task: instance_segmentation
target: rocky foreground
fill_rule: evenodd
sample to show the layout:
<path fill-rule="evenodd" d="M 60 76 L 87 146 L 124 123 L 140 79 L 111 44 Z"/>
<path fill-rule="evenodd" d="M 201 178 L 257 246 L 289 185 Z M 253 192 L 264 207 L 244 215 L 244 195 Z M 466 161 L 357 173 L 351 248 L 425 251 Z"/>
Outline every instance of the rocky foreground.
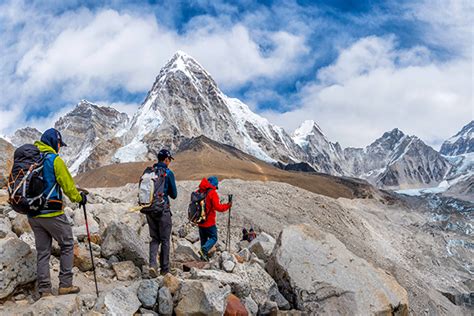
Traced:
<path fill-rule="evenodd" d="M 209 263 L 199 262 L 197 252 L 199 245 L 197 229 L 186 223 L 186 212 L 189 195 L 198 182 L 185 181 L 178 183 L 179 197 L 172 205 L 174 226 L 173 231 L 172 263 L 178 270 L 177 276 L 151 277 L 147 268 L 149 235 L 145 217 L 134 210 L 136 198 L 136 185 L 92 190 L 88 212 L 99 285 L 100 296 L 96 299 L 83 213 L 75 204 L 66 208 L 77 243 L 75 247 L 75 284 L 83 288 L 79 295 L 54 296 L 39 299 L 34 289 L 36 259 L 33 236 L 25 216 L 15 214 L 6 204 L 0 205 L 0 315 L 96 315 L 100 314 L 123 315 L 143 314 L 184 315 L 306 314 L 347 315 L 471 315 L 473 311 L 473 266 L 474 258 L 472 230 L 449 230 L 428 212 L 410 209 L 400 204 L 386 205 L 376 199 L 333 199 L 282 183 L 272 182 L 247 182 L 239 180 L 224 180 L 219 194 L 233 193 L 235 202 L 232 212 L 232 240 L 230 252 L 225 251 L 226 213 L 218 217 L 220 240 Z M 253 243 L 240 242 L 241 228 L 253 226 L 260 234 Z M 57 288 L 57 275 L 59 270 L 58 249 L 55 245 L 51 262 L 53 293 Z"/>

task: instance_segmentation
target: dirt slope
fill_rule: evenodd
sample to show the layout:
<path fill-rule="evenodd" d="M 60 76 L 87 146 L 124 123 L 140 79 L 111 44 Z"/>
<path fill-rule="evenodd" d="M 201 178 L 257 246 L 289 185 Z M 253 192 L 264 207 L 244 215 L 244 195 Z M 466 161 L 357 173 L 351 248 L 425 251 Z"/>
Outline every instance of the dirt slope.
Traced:
<path fill-rule="evenodd" d="M 381 193 L 363 180 L 336 177 L 324 174 L 285 171 L 259 160 L 232 147 L 215 142 L 204 137 L 199 137 L 184 143 L 177 154 L 171 168 L 175 173 L 177 180 L 197 180 L 214 174 L 221 179 L 239 179 L 255 181 L 271 181 L 284 182 L 320 194 L 335 198 L 341 197 L 348 198 L 368 198 L 377 196 Z M 145 167 L 151 165 L 153 162 L 137 162 L 111 165 L 99 168 L 76 176 L 76 182 L 83 187 L 115 187 L 122 186 L 128 183 L 137 183 Z"/>

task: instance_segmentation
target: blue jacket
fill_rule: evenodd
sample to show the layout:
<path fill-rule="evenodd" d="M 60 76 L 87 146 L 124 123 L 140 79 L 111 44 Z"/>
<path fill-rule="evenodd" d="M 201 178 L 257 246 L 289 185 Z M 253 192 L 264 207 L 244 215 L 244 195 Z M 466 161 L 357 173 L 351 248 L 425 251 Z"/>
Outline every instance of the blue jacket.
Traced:
<path fill-rule="evenodd" d="M 158 163 L 154 165 L 154 168 L 162 168 L 166 169 L 167 177 L 166 176 L 167 181 L 165 182 L 164 191 L 164 197 L 169 205 L 169 198 L 176 199 L 177 195 L 177 190 L 174 173 L 169 169 L 167 168 L 166 164 L 162 162 L 158 162 Z"/>

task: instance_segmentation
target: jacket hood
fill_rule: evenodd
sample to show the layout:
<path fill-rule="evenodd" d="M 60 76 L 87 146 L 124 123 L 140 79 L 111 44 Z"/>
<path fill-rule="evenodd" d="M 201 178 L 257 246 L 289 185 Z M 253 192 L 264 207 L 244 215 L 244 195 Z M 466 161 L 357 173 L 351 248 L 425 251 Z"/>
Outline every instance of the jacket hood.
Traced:
<path fill-rule="evenodd" d="M 33 144 L 41 151 L 39 152 L 46 153 L 52 153 L 57 154 L 56 150 L 55 150 L 50 146 L 46 144 L 41 141 L 37 141 Z"/>
<path fill-rule="evenodd" d="M 203 178 L 199 186 L 199 189 L 203 191 L 210 189 L 216 189 L 216 187 L 211 184 L 206 178 Z"/>

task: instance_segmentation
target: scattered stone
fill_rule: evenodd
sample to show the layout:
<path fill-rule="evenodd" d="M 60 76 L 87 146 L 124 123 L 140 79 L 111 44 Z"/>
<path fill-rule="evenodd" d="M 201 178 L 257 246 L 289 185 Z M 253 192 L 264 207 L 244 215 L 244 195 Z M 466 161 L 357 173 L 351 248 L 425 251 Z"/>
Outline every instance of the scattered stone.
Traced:
<path fill-rule="evenodd" d="M 139 268 L 131 261 L 122 261 L 124 262 L 120 262 L 112 264 L 112 267 L 116 275 L 118 280 L 121 281 L 133 280 L 138 278 L 141 276 L 141 272 Z"/>
<path fill-rule="evenodd" d="M 259 307 L 259 314 L 262 315 L 269 315 L 274 316 L 278 315 L 278 305 L 276 302 L 272 301 L 266 301 L 264 304 Z"/>
<path fill-rule="evenodd" d="M 191 278 L 195 279 L 204 280 L 214 280 L 219 282 L 224 285 L 229 285 L 234 293 L 239 297 L 245 297 L 250 295 L 251 291 L 250 281 L 245 273 L 241 273 L 231 274 L 218 270 L 204 270 L 192 269 L 191 274 Z"/>
<path fill-rule="evenodd" d="M 141 303 L 137 296 L 137 286 L 132 286 L 126 287 L 124 286 L 116 288 L 110 292 L 106 293 L 104 297 L 100 299 L 96 306 L 97 311 L 105 314 L 112 315 L 131 315 L 135 314 L 140 307 Z"/>
<path fill-rule="evenodd" d="M 245 249 L 247 249 L 250 243 L 246 240 L 242 240 L 238 242 L 238 247 L 239 251 Z"/>
<path fill-rule="evenodd" d="M 0 217 L 0 238 L 5 238 L 12 230 L 12 225 L 8 217 Z"/>
<path fill-rule="evenodd" d="M 200 240 L 199 233 L 197 229 L 193 229 L 190 233 L 185 236 L 185 239 L 189 241 L 194 244 L 195 243 Z"/>
<path fill-rule="evenodd" d="M 173 298 L 170 291 L 167 287 L 161 287 L 159 290 L 158 296 L 158 300 L 159 314 L 162 315 L 171 316 L 173 312 L 173 306 L 174 308 L 173 302 Z"/>
<path fill-rule="evenodd" d="M 365 260 L 353 254 L 334 235 L 320 231 L 309 225 L 294 225 L 286 228 L 280 234 L 276 248 L 267 266 L 269 271 L 281 287 L 286 297 L 291 298 L 295 306 L 299 310 L 325 314 L 332 314 L 336 313 L 365 315 L 374 314 L 395 314 L 406 315 L 408 311 L 408 299 L 406 290 L 402 288 L 394 278 L 383 270 L 375 268 Z"/>
<path fill-rule="evenodd" d="M 185 262 L 197 260 L 201 259 L 200 258 L 193 246 L 192 243 L 185 239 L 179 239 L 176 243 L 175 251 L 174 256 L 175 254 L 175 259 L 176 261 Z"/>
<path fill-rule="evenodd" d="M 154 280 L 144 280 L 142 281 L 141 281 L 137 292 L 138 298 L 141 302 L 143 307 L 153 309 L 157 301 L 159 286 L 159 284 Z"/>
<path fill-rule="evenodd" d="M 139 311 L 141 315 L 154 316 L 159 316 L 159 314 L 151 310 L 146 309 L 141 307 Z"/>
<path fill-rule="evenodd" d="M 273 301 L 277 303 L 279 308 L 285 310 L 290 309 L 290 304 L 280 292 L 276 283 L 272 278 L 259 264 L 255 263 L 249 263 L 244 266 L 244 268 L 249 280 L 251 280 L 250 284 L 251 288 L 251 295 L 259 307 L 267 301 Z"/>
<path fill-rule="evenodd" d="M 78 268 L 79 268 L 80 271 L 84 272 L 89 271 L 93 269 L 92 263 L 89 250 L 88 251 L 85 247 L 75 243 L 74 248 L 74 266 Z"/>
<path fill-rule="evenodd" d="M 42 298 L 30 306 L 25 310 L 22 311 L 21 315 L 72 315 L 79 312 L 79 307 L 76 300 L 76 295 L 65 295 L 61 296 L 50 296 Z"/>
<path fill-rule="evenodd" d="M 233 294 L 230 294 L 227 299 L 227 304 L 226 309 L 224 315 L 227 316 L 247 316 L 248 312 L 245 306 L 238 297 Z"/>
<path fill-rule="evenodd" d="M 238 255 L 242 258 L 244 262 L 248 262 L 250 260 L 251 254 L 250 250 L 246 248 L 244 248 L 238 252 Z"/>
<path fill-rule="evenodd" d="M 230 273 L 234 270 L 235 266 L 235 263 L 232 261 L 225 261 L 222 265 L 224 270 L 229 273 Z"/>
<path fill-rule="evenodd" d="M 19 238 L 21 240 L 27 244 L 28 244 L 31 249 L 34 250 L 36 249 L 35 240 L 34 234 L 31 232 L 25 232 L 27 233 L 23 233 Z"/>
<path fill-rule="evenodd" d="M 36 255 L 28 245 L 13 235 L 11 236 L 0 240 L 0 299 L 4 298 L 11 294 L 15 289 L 18 286 L 24 285 L 33 281 L 36 279 Z"/>
<path fill-rule="evenodd" d="M 218 281 L 209 281 L 185 280 L 180 292 L 181 299 L 175 309 L 176 316 L 187 315 L 214 315 L 219 316 L 223 314 L 225 310 L 227 298 L 230 294 L 231 290 L 229 286 L 222 286 Z"/>
<path fill-rule="evenodd" d="M 135 232 L 126 225 L 122 223 L 112 222 L 107 228 L 104 234 L 104 238 L 102 243 L 101 252 L 103 257 L 109 258 L 114 255 L 123 260 L 131 260 L 139 267 L 148 263 L 148 252 L 144 243 L 142 243 L 136 232 Z"/>
<path fill-rule="evenodd" d="M 28 218 L 26 215 L 19 214 L 11 221 L 13 233 L 14 232 L 19 237 L 24 233 L 32 232 L 31 226 L 29 225 Z"/>
<path fill-rule="evenodd" d="M 169 273 L 165 275 L 163 279 L 163 286 L 168 288 L 173 296 L 174 294 L 175 296 L 176 292 L 180 289 L 181 284 L 180 280 L 176 277 Z"/>
<path fill-rule="evenodd" d="M 273 237 L 269 235 L 264 232 L 263 232 L 259 235 L 249 244 L 248 249 L 252 252 L 256 254 L 258 258 L 262 260 L 267 261 L 271 254 L 276 243 L 276 241 Z"/>

